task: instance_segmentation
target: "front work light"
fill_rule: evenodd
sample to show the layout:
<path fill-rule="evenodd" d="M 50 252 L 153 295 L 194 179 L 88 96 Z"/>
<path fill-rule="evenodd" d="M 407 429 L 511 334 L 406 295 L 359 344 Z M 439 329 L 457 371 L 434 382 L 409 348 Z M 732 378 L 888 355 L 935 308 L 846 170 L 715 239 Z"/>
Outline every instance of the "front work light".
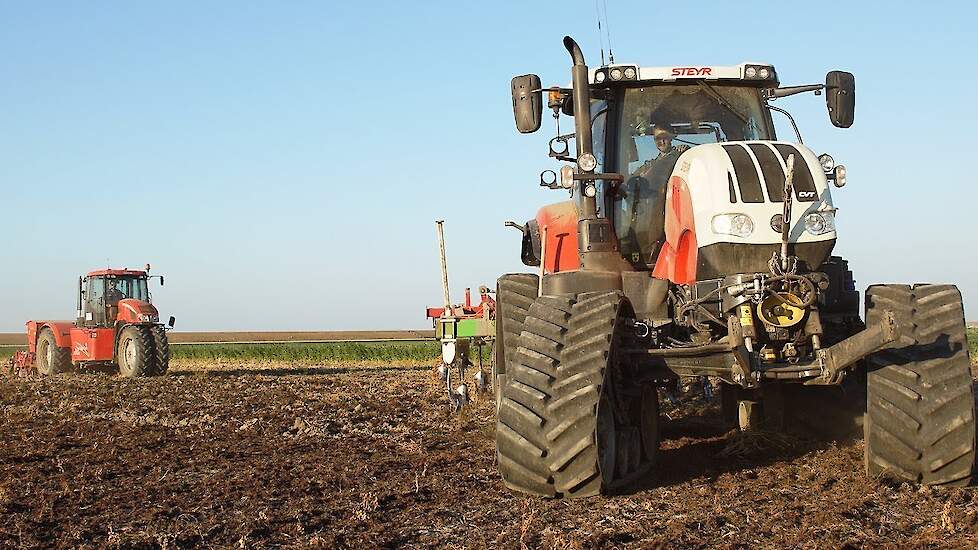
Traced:
<path fill-rule="evenodd" d="M 835 167 L 835 163 L 833 157 L 826 153 L 824 153 L 818 156 L 818 160 L 822 167 L 823 171 L 827 174 L 832 173 Z"/>
<path fill-rule="evenodd" d="M 560 186 L 566 189 L 571 189 L 573 186 L 573 177 L 574 171 L 572 165 L 563 165 L 560 170 Z"/>
<path fill-rule="evenodd" d="M 839 188 L 843 187 L 846 183 L 846 169 L 844 165 L 837 165 L 834 170 L 834 185 Z"/>
<path fill-rule="evenodd" d="M 586 172 L 592 172 L 596 167 L 597 161 L 594 155 L 590 153 L 584 153 L 579 157 L 577 161 L 578 167 L 582 170 Z"/>

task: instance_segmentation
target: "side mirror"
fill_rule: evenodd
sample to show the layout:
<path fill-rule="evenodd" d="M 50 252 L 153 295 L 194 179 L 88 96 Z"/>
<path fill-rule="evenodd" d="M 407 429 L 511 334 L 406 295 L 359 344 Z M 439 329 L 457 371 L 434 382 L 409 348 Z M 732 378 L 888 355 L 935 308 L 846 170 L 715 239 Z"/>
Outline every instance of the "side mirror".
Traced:
<path fill-rule="evenodd" d="M 172 329 L 175 323 L 175 318 L 174 316 L 170 316 L 168 322 L 168 326 Z"/>
<path fill-rule="evenodd" d="M 160 285 L 163 286 L 164 284 L 164 278 L 161 274 L 160 279 Z"/>
<path fill-rule="evenodd" d="M 849 128 L 854 120 L 855 94 L 855 87 L 854 76 L 850 73 L 842 71 L 830 71 L 826 76 L 826 103 L 830 119 L 834 126 L 842 128 Z"/>
<path fill-rule="evenodd" d="M 520 133 L 533 133 L 540 128 L 542 120 L 542 102 L 541 79 L 536 75 L 531 74 L 513 77 L 511 84 L 511 88 L 514 114 L 517 128 Z"/>

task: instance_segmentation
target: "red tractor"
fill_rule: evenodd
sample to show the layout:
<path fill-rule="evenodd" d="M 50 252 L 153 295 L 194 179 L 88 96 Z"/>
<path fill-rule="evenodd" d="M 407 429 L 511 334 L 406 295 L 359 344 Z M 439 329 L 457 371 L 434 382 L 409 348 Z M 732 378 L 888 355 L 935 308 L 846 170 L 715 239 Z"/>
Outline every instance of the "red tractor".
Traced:
<path fill-rule="evenodd" d="M 27 351 L 18 352 L 13 359 L 13 366 L 24 371 L 35 368 L 40 375 L 53 375 L 69 371 L 74 366 L 101 367 L 108 366 L 116 368 L 123 377 L 145 377 L 165 374 L 169 365 L 169 348 L 166 330 L 173 327 L 176 318 L 170 316 L 167 327 L 160 323 L 158 309 L 152 305 L 148 285 L 150 265 L 145 270 L 109 269 L 94 271 L 78 279 L 76 321 L 55 321 L 33 320 L 27 322 Z M 164 280 L 162 276 L 158 276 L 161 286 Z"/>

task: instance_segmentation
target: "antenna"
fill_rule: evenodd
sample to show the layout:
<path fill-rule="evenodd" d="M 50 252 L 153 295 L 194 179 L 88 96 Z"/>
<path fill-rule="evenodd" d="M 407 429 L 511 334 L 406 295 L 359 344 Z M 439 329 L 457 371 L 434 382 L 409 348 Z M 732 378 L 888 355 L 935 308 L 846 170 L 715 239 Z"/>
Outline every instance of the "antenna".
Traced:
<path fill-rule="evenodd" d="M 612 48 L 612 43 L 611 39 L 610 26 L 608 23 L 607 0 L 603 0 L 604 8 L 605 31 L 607 35 L 608 42 L 609 60 L 610 64 L 614 64 L 614 58 Z"/>
<path fill-rule="evenodd" d="M 597 22 L 599 38 L 600 45 L 601 63 L 602 67 L 606 65 L 605 61 L 604 48 L 604 37 L 602 33 L 601 18 L 601 12 L 600 12 L 598 0 L 595 0 L 595 10 L 597 18 Z"/>

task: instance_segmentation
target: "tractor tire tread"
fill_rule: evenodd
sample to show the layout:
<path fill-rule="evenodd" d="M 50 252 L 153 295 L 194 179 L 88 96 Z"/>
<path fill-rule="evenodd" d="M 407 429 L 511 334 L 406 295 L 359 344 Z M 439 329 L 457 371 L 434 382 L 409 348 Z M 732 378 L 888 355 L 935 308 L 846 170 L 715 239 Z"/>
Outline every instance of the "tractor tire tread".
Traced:
<path fill-rule="evenodd" d="M 884 474 L 929 485 L 965 485 L 971 481 L 975 466 L 975 406 L 969 360 L 965 343 L 966 334 L 960 293 L 953 285 L 874 285 L 866 291 L 866 320 L 869 325 L 879 321 L 884 310 L 892 311 L 897 318 L 898 340 L 868 358 L 867 403 L 867 420 L 865 424 L 865 461 L 867 473 L 874 477 Z"/>

